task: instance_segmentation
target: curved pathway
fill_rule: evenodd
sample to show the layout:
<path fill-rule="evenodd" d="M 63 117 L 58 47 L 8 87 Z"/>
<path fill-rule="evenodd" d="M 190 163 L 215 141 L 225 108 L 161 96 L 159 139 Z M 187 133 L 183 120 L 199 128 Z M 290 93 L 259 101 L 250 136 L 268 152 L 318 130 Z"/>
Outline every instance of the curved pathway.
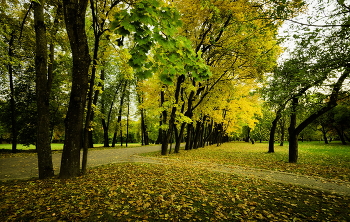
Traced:
<path fill-rule="evenodd" d="M 248 177 L 296 185 L 323 191 L 331 192 L 337 194 L 350 196 L 350 183 L 337 180 L 333 180 L 317 177 L 306 176 L 289 173 L 246 167 L 200 162 L 188 162 L 176 159 L 144 157 L 136 155 L 138 154 L 156 151 L 160 151 L 161 147 L 158 145 L 154 146 L 149 146 L 129 148 L 110 149 L 98 150 L 90 150 L 88 156 L 88 167 L 92 167 L 107 164 L 121 162 L 140 162 L 156 164 L 174 164 L 178 163 L 191 165 L 212 171 L 230 173 Z M 0 158 L 0 180 L 5 181 L 15 179 L 26 179 L 34 177 L 38 177 L 37 160 L 37 155 L 25 155 L 27 156 L 16 157 Z M 58 173 L 60 164 L 61 153 L 55 153 L 53 156 L 53 161 L 55 172 Z"/>
<path fill-rule="evenodd" d="M 38 162 L 36 154 L 30 154 L 21 156 L 0 158 L 0 180 L 5 181 L 5 180 L 22 179 L 26 179 L 34 177 L 38 177 Z M 158 151 L 161 149 L 160 145 L 155 146 L 132 147 L 128 148 L 104 149 L 90 149 L 88 153 L 88 167 L 93 167 L 112 163 L 121 162 L 131 162 L 131 156 L 137 154 Z M 59 173 L 61 159 L 62 153 L 54 153 L 52 155 L 55 174 Z"/>

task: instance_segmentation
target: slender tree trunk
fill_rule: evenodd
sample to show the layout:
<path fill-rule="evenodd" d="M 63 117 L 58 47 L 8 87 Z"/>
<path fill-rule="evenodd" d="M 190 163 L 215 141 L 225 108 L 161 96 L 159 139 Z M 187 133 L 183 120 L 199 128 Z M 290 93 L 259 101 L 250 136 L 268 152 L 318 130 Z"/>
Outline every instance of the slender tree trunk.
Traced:
<path fill-rule="evenodd" d="M 347 144 L 345 139 L 343 130 L 338 128 L 339 127 L 334 126 L 335 129 L 343 145 L 346 145 Z"/>
<path fill-rule="evenodd" d="M 161 154 L 163 155 L 167 155 L 168 151 L 168 146 L 172 133 L 173 129 L 174 131 L 174 126 L 176 114 L 176 109 L 177 111 L 176 105 L 178 104 L 180 92 L 181 90 L 181 86 L 185 79 L 185 77 L 186 76 L 182 75 L 178 77 L 176 85 L 175 93 L 174 98 L 175 96 L 175 106 L 172 107 L 172 110 L 170 116 L 168 129 L 165 133 L 162 143 L 161 150 Z"/>
<path fill-rule="evenodd" d="M 274 148 L 275 134 L 277 126 L 277 124 L 279 120 L 281 117 L 281 110 L 279 110 L 276 112 L 276 116 L 272 123 L 272 126 L 270 132 L 269 144 L 268 153 L 274 153 Z"/>
<path fill-rule="evenodd" d="M 112 147 L 115 147 L 115 145 L 117 141 L 117 129 L 116 129 L 113 135 L 112 143 Z"/>
<path fill-rule="evenodd" d="M 176 142 L 174 150 L 175 153 L 179 153 L 180 152 L 180 148 L 183 137 L 184 132 L 186 124 L 187 123 L 182 123 L 180 129 L 179 133 L 178 131 L 177 133 L 177 128 L 175 127 L 176 132 L 175 130 L 175 132 Z"/>
<path fill-rule="evenodd" d="M 194 149 L 195 149 L 199 148 L 200 138 L 202 125 L 201 121 L 197 121 L 196 123 L 196 127 L 194 133 L 193 148 Z"/>
<path fill-rule="evenodd" d="M 99 40 L 99 36 L 95 36 L 94 48 L 93 59 L 93 63 L 92 67 L 90 80 L 89 87 L 87 95 L 87 109 L 86 114 L 84 131 L 83 146 L 82 170 L 83 175 L 84 174 L 86 173 L 87 164 L 87 160 L 89 144 L 89 133 L 91 130 L 91 122 L 93 114 L 92 103 L 93 105 L 93 96 L 96 74 L 97 68 L 96 70 L 97 64 L 98 54 Z"/>
<path fill-rule="evenodd" d="M 285 129 L 285 120 L 286 119 L 282 118 L 280 120 L 280 146 L 283 146 L 284 145 Z"/>
<path fill-rule="evenodd" d="M 128 99 L 127 114 L 126 133 L 126 147 L 128 147 L 129 137 L 129 123 L 130 107 L 130 96 L 128 93 Z"/>
<path fill-rule="evenodd" d="M 344 131 L 344 136 L 349 143 L 350 141 L 350 139 Z"/>
<path fill-rule="evenodd" d="M 142 145 L 149 145 L 149 140 L 147 128 L 146 121 L 145 122 L 146 117 L 145 110 L 143 109 L 141 109 L 141 127 L 142 141 Z"/>
<path fill-rule="evenodd" d="M 47 60 L 48 59 L 47 46 L 46 29 L 44 19 L 44 0 L 40 0 L 40 4 L 36 2 L 33 2 L 34 6 L 34 24 L 36 36 L 36 54 L 35 58 L 36 80 L 37 108 L 38 121 L 37 122 L 37 139 L 36 146 L 38 158 L 38 162 L 39 176 L 40 179 L 48 178 L 54 176 L 54 172 L 53 168 L 51 148 L 50 132 L 49 99 L 51 89 L 49 87 L 51 84 L 48 79 Z"/>
<path fill-rule="evenodd" d="M 298 105 L 298 98 L 293 98 L 292 101 L 291 109 L 292 111 L 290 119 L 290 125 L 288 130 L 289 132 L 289 162 L 292 163 L 296 163 L 298 159 L 298 135 L 295 129 L 296 129 L 296 124 L 297 118 L 296 109 Z"/>
<path fill-rule="evenodd" d="M 109 136 L 108 134 L 109 128 L 106 123 L 105 119 L 102 119 L 103 134 L 104 140 L 104 147 L 109 147 Z"/>
<path fill-rule="evenodd" d="M 122 133 L 123 135 L 122 124 L 122 112 L 124 104 L 125 94 L 128 82 L 126 81 L 125 81 L 122 92 L 120 100 L 120 105 L 119 109 L 117 122 L 118 128 L 120 135 L 120 141 L 121 139 L 120 143 L 122 147 L 123 144 L 123 137 Z"/>
<path fill-rule="evenodd" d="M 193 143 L 192 137 L 193 127 L 193 123 L 188 123 L 187 126 L 187 134 L 186 141 L 185 150 L 190 150 L 194 147 L 192 147 Z M 192 104 L 193 106 L 193 99 L 195 94 L 192 90 L 188 98 L 187 110 L 185 114 L 187 117 L 191 119 L 193 115 Z"/>
<path fill-rule="evenodd" d="M 16 121 L 17 115 L 15 98 L 15 94 L 13 76 L 13 67 L 11 63 L 11 61 L 8 65 L 9 80 L 10 90 L 10 103 L 11 123 L 11 132 L 12 142 L 11 140 L 12 146 L 12 153 L 16 153 L 17 151 L 17 134 L 18 136 L 17 127 L 17 119 Z M 9 43 L 8 56 L 9 54 L 10 59 L 14 57 L 14 52 L 13 50 L 14 46 L 15 32 L 11 33 L 11 37 Z"/>
<path fill-rule="evenodd" d="M 65 139 L 61 163 L 60 178 L 70 178 L 78 176 L 80 173 L 80 149 L 82 148 L 83 134 L 83 121 L 87 92 L 88 91 L 89 69 L 91 60 L 90 58 L 88 44 L 85 29 L 85 18 L 88 0 L 83 0 L 79 1 L 73 0 L 64 0 L 63 5 L 66 28 L 70 43 L 73 58 L 72 81 L 72 86 L 68 110 L 65 121 L 66 128 L 65 129 Z"/>

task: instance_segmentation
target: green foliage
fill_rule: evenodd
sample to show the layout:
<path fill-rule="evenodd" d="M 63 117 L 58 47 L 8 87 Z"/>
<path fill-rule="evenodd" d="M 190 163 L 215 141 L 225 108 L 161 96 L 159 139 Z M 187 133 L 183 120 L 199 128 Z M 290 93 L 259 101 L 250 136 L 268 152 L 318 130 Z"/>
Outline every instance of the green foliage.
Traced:
<path fill-rule="evenodd" d="M 158 0 L 144 0 L 134 4 L 132 9 L 125 9 L 116 14 L 112 26 L 117 34 L 131 38 L 130 40 L 134 42 L 134 46 L 130 50 L 131 57 L 129 63 L 136 71 L 136 73 L 139 77 L 148 78 L 154 73 L 160 71 L 161 80 L 170 85 L 176 75 L 184 74 L 189 71 L 194 78 L 208 78 L 210 72 L 208 68 L 201 59 L 197 57 L 192 48 L 190 41 L 183 37 L 177 35 L 178 28 L 182 25 L 178 11 L 174 8 L 169 6 L 163 6 Z M 148 56 L 152 49 L 154 49 L 154 55 L 153 62 L 149 60 Z"/>

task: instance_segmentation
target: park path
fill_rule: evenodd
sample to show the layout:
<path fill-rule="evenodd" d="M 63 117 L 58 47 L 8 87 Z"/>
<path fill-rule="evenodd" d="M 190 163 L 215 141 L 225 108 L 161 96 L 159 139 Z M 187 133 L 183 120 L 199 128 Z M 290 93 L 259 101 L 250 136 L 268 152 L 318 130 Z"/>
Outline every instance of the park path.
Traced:
<path fill-rule="evenodd" d="M 22 179 L 26 179 L 34 177 L 38 177 L 37 154 L 30 154 L 28 155 L 24 155 L 13 157 L 0 158 L 0 180 L 5 181 L 5 180 Z M 161 148 L 159 144 L 155 146 L 131 147 L 127 148 L 107 149 L 98 150 L 90 149 L 88 153 L 88 167 L 93 167 L 112 163 L 121 162 L 131 162 L 131 157 L 136 154 L 138 154 L 156 151 L 160 151 Z M 55 174 L 59 173 L 62 153 L 53 153 L 52 155 L 53 163 Z"/>
<path fill-rule="evenodd" d="M 159 145 L 155 146 L 148 146 L 131 148 L 117 149 L 91 150 L 89 152 L 88 168 L 112 163 L 129 162 L 139 162 L 155 164 L 185 164 L 198 167 L 212 171 L 234 174 L 246 177 L 266 180 L 283 183 L 296 185 L 318 190 L 330 192 L 337 194 L 350 196 L 350 183 L 342 181 L 309 176 L 299 175 L 290 173 L 253 168 L 221 164 L 200 162 L 187 162 L 182 160 L 165 158 L 143 157 L 136 154 L 138 154 L 156 151 L 160 151 L 161 147 Z M 37 155 L 27 155 L 25 156 L 0 158 L 0 180 L 5 181 L 15 179 L 26 179 L 34 177 L 38 177 L 37 160 Z M 53 156 L 53 161 L 55 172 L 58 173 L 60 164 L 61 153 L 55 153 Z"/>

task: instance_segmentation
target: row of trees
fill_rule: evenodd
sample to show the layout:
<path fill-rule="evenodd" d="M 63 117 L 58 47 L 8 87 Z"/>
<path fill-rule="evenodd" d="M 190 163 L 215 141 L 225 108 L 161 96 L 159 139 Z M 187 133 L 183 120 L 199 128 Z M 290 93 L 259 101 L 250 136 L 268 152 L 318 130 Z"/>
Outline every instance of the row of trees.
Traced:
<path fill-rule="evenodd" d="M 228 137 L 242 131 L 242 127 L 254 133 L 263 125 L 271 111 L 276 111 L 276 125 L 282 116 L 291 116 L 289 134 L 292 144 L 303 129 L 317 117 L 333 107 L 342 98 L 347 109 L 343 86 L 348 76 L 346 57 L 347 40 L 342 38 L 347 33 L 346 16 L 337 18 L 341 28 L 327 32 L 327 36 L 336 36 L 341 40 L 312 38 L 316 31 L 312 31 L 300 43 L 295 55 L 290 60 L 275 68 L 277 59 L 281 51 L 277 32 L 284 19 L 291 18 L 304 9 L 302 1 L 269 0 L 263 1 L 200 1 L 175 0 L 170 3 L 156 0 L 122 1 L 86 1 L 65 0 L 61 2 L 41 0 L 30 2 L 3 1 L 0 9 L 1 59 L 0 73 L 1 85 L 0 110 L 1 114 L 0 134 L 9 135 L 15 152 L 17 141 L 36 144 L 39 164 L 39 178 L 45 178 L 53 175 L 50 144 L 53 138 L 64 138 L 60 178 L 70 178 L 86 171 L 88 147 L 92 147 L 97 134 L 102 134 L 105 147 L 111 145 L 133 133 L 139 135 L 143 143 L 147 144 L 152 140 L 162 144 L 162 154 L 167 155 L 170 141 L 175 141 L 175 152 L 179 152 L 180 143 L 185 141 L 187 150 L 210 144 L 226 142 Z M 307 105 L 316 109 L 309 109 L 310 118 L 300 128 L 295 125 L 297 115 Z M 341 59 L 330 64 L 326 62 L 335 53 Z M 83 147 L 84 152 L 82 166 L 80 162 L 80 151 Z M 340 3 L 337 10 L 346 9 L 346 5 Z M 292 147 L 291 157 L 298 150 Z M 269 103 L 264 103 L 261 95 L 265 95 L 265 99 Z M 269 109 L 262 109 L 263 104 L 267 105 Z M 297 156 L 289 161 L 295 163 Z M 303 112 L 307 119 L 308 112 Z"/>

